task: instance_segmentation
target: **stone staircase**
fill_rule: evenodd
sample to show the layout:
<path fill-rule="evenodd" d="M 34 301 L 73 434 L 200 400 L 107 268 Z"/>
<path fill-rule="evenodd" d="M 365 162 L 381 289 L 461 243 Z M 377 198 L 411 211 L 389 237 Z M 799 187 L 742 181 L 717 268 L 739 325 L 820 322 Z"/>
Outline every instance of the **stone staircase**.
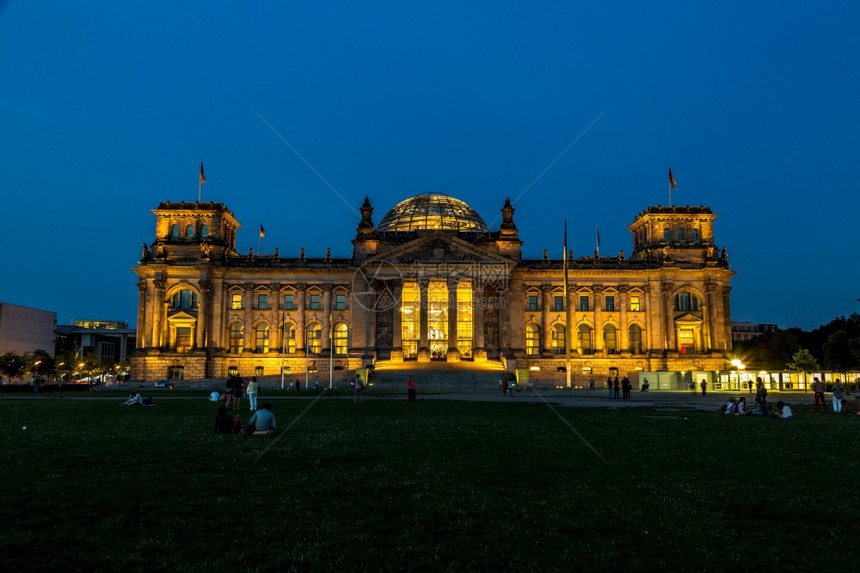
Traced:
<path fill-rule="evenodd" d="M 464 390 L 491 390 L 498 389 L 499 379 L 504 373 L 501 365 L 461 363 L 455 365 L 444 363 L 423 363 L 412 362 L 397 365 L 378 364 L 370 378 L 371 388 L 382 390 L 405 390 L 406 382 L 410 376 L 414 377 L 419 390 L 439 390 L 443 391 Z"/>

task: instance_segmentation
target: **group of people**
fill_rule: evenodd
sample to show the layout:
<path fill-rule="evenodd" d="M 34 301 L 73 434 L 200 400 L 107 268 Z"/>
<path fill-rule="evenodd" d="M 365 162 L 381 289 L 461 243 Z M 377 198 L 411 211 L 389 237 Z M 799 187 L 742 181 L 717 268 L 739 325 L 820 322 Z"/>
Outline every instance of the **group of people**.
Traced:
<path fill-rule="evenodd" d="M 777 402 L 775 411 L 771 411 L 770 405 L 767 399 L 768 392 L 761 378 L 758 377 L 756 387 L 755 408 L 747 410 L 746 405 L 746 397 L 741 397 L 738 399 L 730 398 L 719 410 L 728 415 L 751 415 L 784 419 L 791 419 L 793 416 L 790 406 L 781 401 Z"/>
<path fill-rule="evenodd" d="M 632 384 L 629 378 L 625 377 L 619 382 L 618 376 L 615 376 L 614 380 L 610 376 L 607 380 L 606 385 L 608 392 L 608 399 L 622 399 L 627 400 L 631 399 L 631 394 Z"/>
<path fill-rule="evenodd" d="M 277 426 L 275 417 L 272 411 L 272 407 L 270 403 L 264 403 L 261 409 L 255 410 L 247 425 L 243 427 L 239 414 L 229 415 L 227 405 L 219 406 L 215 420 L 214 433 L 219 434 L 238 434 L 267 435 L 273 434 Z"/>
<path fill-rule="evenodd" d="M 843 412 L 843 406 L 845 403 L 845 397 L 846 391 L 842 384 L 840 379 L 836 379 L 834 384 L 831 386 L 832 398 L 832 413 L 839 413 Z M 815 413 L 819 411 L 819 401 L 824 412 L 827 412 L 826 400 L 824 394 L 826 389 L 825 385 L 819 378 L 815 377 L 812 387 L 814 394 L 815 402 L 814 409 Z M 860 409 L 858 409 L 857 415 L 860 415 Z"/>
<path fill-rule="evenodd" d="M 259 384 L 256 377 L 252 377 L 247 383 L 241 376 L 233 375 L 226 382 L 223 397 L 225 409 L 239 411 L 244 394 L 247 393 L 250 410 L 253 412 L 257 410 L 257 398 L 259 390 Z M 213 402 L 219 402 L 222 398 L 217 391 L 213 391 L 210 395 L 209 400 Z"/>

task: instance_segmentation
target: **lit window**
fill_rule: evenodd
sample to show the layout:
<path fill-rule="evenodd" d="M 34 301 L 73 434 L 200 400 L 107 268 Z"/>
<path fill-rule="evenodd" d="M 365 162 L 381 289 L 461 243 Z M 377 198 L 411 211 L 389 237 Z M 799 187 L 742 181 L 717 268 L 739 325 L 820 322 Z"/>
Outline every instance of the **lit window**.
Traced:
<path fill-rule="evenodd" d="M 234 353 L 238 353 L 242 351 L 244 340 L 244 329 L 241 323 L 236 322 L 232 324 L 230 328 L 229 347 L 229 352 Z"/>
<path fill-rule="evenodd" d="M 632 354 L 642 354 L 642 330 L 640 326 L 636 324 L 632 324 L 629 328 L 629 349 Z"/>
<path fill-rule="evenodd" d="M 168 369 L 168 379 L 173 380 L 184 380 L 184 366 L 169 366 Z"/>
<path fill-rule="evenodd" d="M 604 338 L 604 346 L 608 354 L 617 354 L 617 335 L 616 328 L 612 325 L 606 325 L 603 332 Z"/>
<path fill-rule="evenodd" d="M 526 355 L 538 355 L 540 347 L 539 340 L 539 327 L 534 324 L 526 325 Z"/>
<path fill-rule="evenodd" d="M 681 351 L 685 353 L 688 350 L 692 350 L 695 346 L 694 340 L 695 340 L 694 334 L 694 330 L 690 329 L 682 328 L 679 332 L 679 347 Z"/>
<path fill-rule="evenodd" d="M 538 295 L 529 295 L 528 298 L 527 311 L 535 311 L 539 310 L 538 303 Z"/>
<path fill-rule="evenodd" d="M 201 238 L 208 238 L 208 225 L 204 224 L 201 227 L 201 233 L 200 231 Z"/>
<path fill-rule="evenodd" d="M 268 302 L 268 294 L 258 294 L 257 299 L 257 310 L 267 310 L 270 308 Z"/>
<path fill-rule="evenodd" d="M 255 353 L 265 353 L 269 351 L 269 326 L 266 324 L 259 324 L 255 330 Z"/>
<path fill-rule="evenodd" d="M 630 311 L 632 311 L 636 312 L 640 311 L 640 297 L 637 295 L 632 295 L 634 296 L 630 296 Z"/>
<path fill-rule="evenodd" d="M 334 330 L 333 339 L 334 355 L 346 355 L 348 347 L 348 328 L 346 324 L 341 322 L 335 325 Z"/>
<path fill-rule="evenodd" d="M 284 351 L 288 353 L 294 353 L 296 350 L 296 330 L 295 326 L 291 323 L 286 323 L 286 331 L 284 345 Z"/>
<path fill-rule="evenodd" d="M 588 311 L 589 309 L 589 297 L 587 296 L 580 296 L 579 299 L 579 310 L 582 311 Z"/>
<path fill-rule="evenodd" d="M 345 294 L 335 294 L 335 310 L 347 310 L 346 296 Z"/>
<path fill-rule="evenodd" d="M 294 300 L 294 294 L 285 294 L 283 298 L 283 309 L 288 310 L 295 310 L 296 308 Z"/>
<path fill-rule="evenodd" d="M 592 330 L 587 324 L 581 324 L 578 329 L 579 343 L 582 354 L 593 354 L 592 335 Z"/>
<path fill-rule="evenodd" d="M 242 309 L 242 299 L 243 295 L 238 293 L 231 294 L 231 306 L 230 308 L 234 310 L 238 310 Z"/>
<path fill-rule="evenodd" d="M 193 225 L 188 225 L 186 228 L 186 237 L 194 237 L 195 235 L 195 230 Z"/>
<path fill-rule="evenodd" d="M 615 309 L 615 297 L 613 296 L 609 295 L 605 296 L 605 310 L 608 311 L 614 311 Z"/>
<path fill-rule="evenodd" d="M 562 296 L 554 296 L 554 308 L 553 306 L 554 311 L 564 311 L 564 297 Z"/>
<path fill-rule="evenodd" d="M 321 295 L 319 294 L 311 294 L 310 299 L 309 310 L 322 310 L 320 299 Z"/>
<path fill-rule="evenodd" d="M 308 352 L 312 354 L 319 354 L 321 351 L 321 336 L 322 332 L 320 323 L 312 323 L 308 328 L 308 339 L 307 344 Z"/>
<path fill-rule="evenodd" d="M 178 327 L 176 330 L 176 352 L 188 352 L 191 347 L 191 327 Z"/>
<path fill-rule="evenodd" d="M 565 354 L 565 325 L 557 324 L 553 326 L 552 335 L 552 352 L 554 355 Z"/>

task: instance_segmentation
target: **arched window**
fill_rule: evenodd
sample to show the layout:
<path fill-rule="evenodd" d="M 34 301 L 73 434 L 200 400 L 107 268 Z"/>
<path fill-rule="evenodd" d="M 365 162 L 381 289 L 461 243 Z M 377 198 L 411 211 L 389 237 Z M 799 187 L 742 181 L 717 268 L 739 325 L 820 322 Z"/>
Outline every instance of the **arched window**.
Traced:
<path fill-rule="evenodd" d="M 294 353 L 296 350 L 296 328 L 294 324 L 288 322 L 285 325 L 284 339 L 283 344 L 283 348 L 286 353 Z"/>
<path fill-rule="evenodd" d="M 636 324 L 632 324 L 629 328 L 629 349 L 632 354 L 642 354 L 642 330 L 640 326 Z"/>
<path fill-rule="evenodd" d="M 667 241 L 671 241 L 671 231 L 668 227 L 664 229 L 664 231 L 663 240 L 669 242 Z"/>
<path fill-rule="evenodd" d="M 200 235 L 202 239 L 208 238 L 208 225 L 204 223 L 201 227 Z"/>
<path fill-rule="evenodd" d="M 334 328 L 333 339 L 334 355 L 346 355 L 348 348 L 348 327 L 346 323 L 341 322 L 336 324 Z"/>
<path fill-rule="evenodd" d="M 699 311 L 699 303 L 697 297 L 691 293 L 687 292 L 681 292 L 674 296 L 674 311 Z"/>
<path fill-rule="evenodd" d="M 552 352 L 554 355 L 565 354 L 566 350 L 565 343 L 565 326 L 560 324 L 553 325 L 552 336 Z"/>
<path fill-rule="evenodd" d="M 180 234 L 179 225 L 177 224 L 173 224 L 171 228 L 171 237 L 176 238 L 178 238 Z"/>
<path fill-rule="evenodd" d="M 691 232 L 691 239 L 694 243 L 699 241 L 699 233 L 698 229 L 692 229 Z"/>
<path fill-rule="evenodd" d="M 321 351 L 321 336 L 322 332 L 320 323 L 316 322 L 310 324 L 308 327 L 308 333 L 307 348 L 309 353 L 314 354 L 319 354 Z"/>
<path fill-rule="evenodd" d="M 244 342 L 244 328 L 242 324 L 238 322 L 234 322 L 230 327 L 229 338 L 229 353 L 239 353 L 242 351 Z"/>
<path fill-rule="evenodd" d="M 189 224 L 186 228 L 186 237 L 194 237 L 195 235 L 195 231 L 194 226 L 193 224 Z"/>
<path fill-rule="evenodd" d="M 534 356 L 539 355 L 540 351 L 540 334 L 538 325 L 534 324 L 527 325 L 525 330 L 526 340 L 526 354 Z"/>
<path fill-rule="evenodd" d="M 176 309 L 194 309 L 198 308 L 198 297 L 197 293 L 189 289 L 182 289 L 173 295 L 171 302 L 171 308 Z"/>
<path fill-rule="evenodd" d="M 269 325 L 261 322 L 255 329 L 255 353 L 267 353 L 269 350 Z"/>
<path fill-rule="evenodd" d="M 678 228 L 677 231 L 677 240 L 680 241 L 684 241 L 685 239 L 685 230 L 682 228 Z"/>
<path fill-rule="evenodd" d="M 581 324 L 578 329 L 579 345 L 582 354 L 593 354 L 592 333 L 591 327 L 586 324 Z"/>
<path fill-rule="evenodd" d="M 614 325 L 608 324 L 605 325 L 603 330 L 604 346 L 608 354 L 615 354 L 618 352 L 617 347 L 617 331 Z"/>

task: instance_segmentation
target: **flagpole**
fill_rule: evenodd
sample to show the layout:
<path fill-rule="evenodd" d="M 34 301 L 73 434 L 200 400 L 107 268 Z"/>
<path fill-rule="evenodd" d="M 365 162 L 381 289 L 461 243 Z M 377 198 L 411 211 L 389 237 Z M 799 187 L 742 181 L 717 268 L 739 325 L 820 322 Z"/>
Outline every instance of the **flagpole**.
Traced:
<path fill-rule="evenodd" d="M 671 195 L 673 178 L 670 165 L 667 162 L 668 178 L 668 187 L 669 207 L 673 206 L 672 205 L 672 197 Z"/>
<path fill-rule="evenodd" d="M 564 285 L 563 289 L 565 316 L 565 359 L 566 387 L 571 389 L 570 354 L 570 342 L 571 320 L 570 307 L 568 297 L 568 273 L 569 269 L 568 262 L 567 231 L 567 220 L 565 217 L 564 222 L 564 240 L 563 263 L 563 275 Z"/>
<path fill-rule="evenodd" d="M 203 166 L 203 162 L 201 160 L 200 165 L 200 169 L 198 181 L 198 198 L 197 202 L 200 203 L 202 199 L 202 184 L 206 182 Z"/>

